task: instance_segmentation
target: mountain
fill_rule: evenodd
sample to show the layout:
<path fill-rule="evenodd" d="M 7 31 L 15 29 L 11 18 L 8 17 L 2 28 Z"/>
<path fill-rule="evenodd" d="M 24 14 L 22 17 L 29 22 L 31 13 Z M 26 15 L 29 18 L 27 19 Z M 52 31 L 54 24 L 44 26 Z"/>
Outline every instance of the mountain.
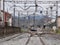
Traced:
<path fill-rule="evenodd" d="M 26 25 L 33 24 L 34 22 L 34 16 L 30 15 L 29 16 L 21 17 L 14 16 L 16 17 L 13 16 L 13 21 L 14 19 L 13 24 L 16 26 L 21 25 L 19 26 Z M 44 16 L 40 15 L 42 16 L 37 15 L 36 17 L 35 15 L 35 24 L 38 25 L 42 25 L 48 21 L 52 20 L 51 19 L 51 17 L 46 16 Z M 28 17 L 28 18 L 27 19 L 27 17 Z"/>

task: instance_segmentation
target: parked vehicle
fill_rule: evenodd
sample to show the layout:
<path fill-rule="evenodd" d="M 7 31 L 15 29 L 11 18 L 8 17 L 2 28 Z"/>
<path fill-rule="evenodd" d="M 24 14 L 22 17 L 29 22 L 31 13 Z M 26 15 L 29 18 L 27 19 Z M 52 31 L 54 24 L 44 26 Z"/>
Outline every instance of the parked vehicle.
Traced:
<path fill-rule="evenodd" d="M 37 31 L 37 28 L 33 26 L 32 25 L 30 30 L 33 31 Z"/>

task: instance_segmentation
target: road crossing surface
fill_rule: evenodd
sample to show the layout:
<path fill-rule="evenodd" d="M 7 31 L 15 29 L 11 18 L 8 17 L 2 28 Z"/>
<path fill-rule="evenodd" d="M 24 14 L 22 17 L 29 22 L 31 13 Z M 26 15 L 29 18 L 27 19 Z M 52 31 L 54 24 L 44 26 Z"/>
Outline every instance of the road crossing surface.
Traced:
<path fill-rule="evenodd" d="M 35 35 L 31 36 L 32 35 L 28 33 L 24 33 L 22 34 L 16 34 L 12 36 L 7 37 L 2 39 L 0 39 L 0 45 L 60 45 L 60 39 L 54 37 L 50 34 Z"/>

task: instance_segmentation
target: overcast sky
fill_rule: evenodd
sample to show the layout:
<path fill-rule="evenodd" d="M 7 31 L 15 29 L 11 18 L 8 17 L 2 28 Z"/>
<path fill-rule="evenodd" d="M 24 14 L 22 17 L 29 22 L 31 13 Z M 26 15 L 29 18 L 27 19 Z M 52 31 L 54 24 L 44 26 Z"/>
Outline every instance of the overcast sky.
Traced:
<path fill-rule="evenodd" d="M 35 10 L 35 7 L 31 7 L 26 11 L 25 9 L 25 11 L 23 10 L 24 8 L 24 4 L 15 4 L 16 5 L 21 7 L 17 7 L 14 9 L 18 10 L 16 12 L 16 17 L 19 10 L 21 14 L 27 14 L 27 11 L 28 11 L 29 14 L 33 14 Z M 42 6 L 37 8 L 38 12 L 36 14 L 40 15 L 40 11 L 42 10 L 43 11 L 43 15 L 45 15 L 46 11 L 46 7 L 47 8 L 54 5 L 55 4 L 42 4 L 36 3 L 40 6 Z M 5 11 L 10 11 L 8 12 L 13 14 L 13 8 L 15 8 L 11 6 L 15 5 L 13 4 L 15 3 L 7 3 L 9 2 L 5 3 Z M 58 0 L 36 0 L 38 1 L 60 1 Z M 27 8 L 30 6 L 35 5 L 33 4 L 27 4 L 27 5 L 26 9 Z M 3 10 L 2 6 L 3 7 L 2 3 L 3 4 L 3 2 L 1 2 L 1 10 L 2 8 Z M 49 14 L 49 16 L 51 12 L 49 8 L 48 10 Z M 17 1 L 27 1 L 25 0 L 14 0 Z M 58 14 L 59 16 L 60 12 L 60 10 L 59 12 L 60 8 L 59 7 Z M 55 11 L 53 11 L 53 15 L 56 15 Z M 53 10 L 56 10 L 55 6 L 54 8 L 53 6 Z M 36 1 L 34 0 L 26 0 L 29 1 Z M 11 0 L 4 0 L 7 1 L 13 1 Z M 22 7 L 23 9 L 19 8 Z M 11 7 L 12 7 L 11 9 L 10 7 Z M 47 3 L 48 3 L 49 2 L 47 2 Z M 31 11 L 32 11 L 32 12 L 31 13 Z"/>

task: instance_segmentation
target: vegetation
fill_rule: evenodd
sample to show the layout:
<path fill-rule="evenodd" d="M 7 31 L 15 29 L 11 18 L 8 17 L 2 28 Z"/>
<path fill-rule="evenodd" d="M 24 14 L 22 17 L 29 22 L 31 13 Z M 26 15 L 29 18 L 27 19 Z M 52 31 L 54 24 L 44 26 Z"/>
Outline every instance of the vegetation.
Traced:
<path fill-rule="evenodd" d="M 58 34 L 60 34 L 60 29 L 57 29 L 56 32 Z"/>
<path fill-rule="evenodd" d="M 53 26 L 56 26 L 56 22 L 49 24 L 48 27 L 49 25 L 52 29 Z"/>
<path fill-rule="evenodd" d="M 26 29 L 21 29 L 21 33 L 28 32 Z"/>

